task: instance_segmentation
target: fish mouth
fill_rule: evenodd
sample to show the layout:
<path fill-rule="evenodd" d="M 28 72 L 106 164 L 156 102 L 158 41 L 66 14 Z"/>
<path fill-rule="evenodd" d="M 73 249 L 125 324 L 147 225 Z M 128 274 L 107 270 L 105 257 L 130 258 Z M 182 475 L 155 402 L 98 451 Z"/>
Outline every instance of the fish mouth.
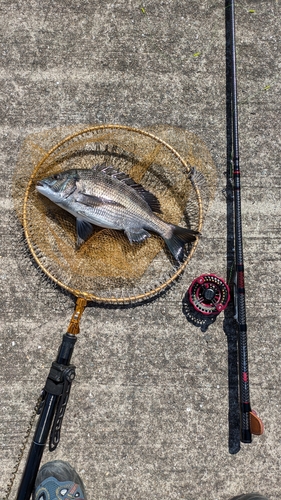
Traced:
<path fill-rule="evenodd" d="M 44 188 L 49 187 L 45 180 L 40 180 L 36 182 L 36 189 L 37 187 L 41 188 Z"/>
<path fill-rule="evenodd" d="M 35 187 L 36 190 L 40 192 L 41 192 L 41 191 L 46 189 L 46 185 L 44 181 L 37 181 Z"/>

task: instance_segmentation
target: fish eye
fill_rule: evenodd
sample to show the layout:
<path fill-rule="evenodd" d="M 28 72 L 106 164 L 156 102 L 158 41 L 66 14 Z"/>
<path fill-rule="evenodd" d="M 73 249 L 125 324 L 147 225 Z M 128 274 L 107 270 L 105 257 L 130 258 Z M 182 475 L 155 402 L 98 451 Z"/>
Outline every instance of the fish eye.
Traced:
<path fill-rule="evenodd" d="M 54 174 L 53 177 L 54 180 L 59 180 L 61 176 L 59 175 L 61 174 Z"/>

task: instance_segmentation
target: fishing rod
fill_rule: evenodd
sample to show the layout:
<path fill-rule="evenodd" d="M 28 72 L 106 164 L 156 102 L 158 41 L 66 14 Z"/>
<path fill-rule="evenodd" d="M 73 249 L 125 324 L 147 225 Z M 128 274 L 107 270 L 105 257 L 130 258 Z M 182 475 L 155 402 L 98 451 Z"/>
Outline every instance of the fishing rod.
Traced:
<path fill-rule="evenodd" d="M 240 417 L 240 438 L 242 443 L 251 443 L 252 439 L 252 434 L 263 434 L 263 423 L 252 409 L 251 411 L 249 384 L 247 337 L 246 307 L 245 298 L 244 269 L 242 227 L 240 174 L 239 155 L 238 113 L 237 88 L 236 61 L 235 20 L 235 11 L 234 0 L 229 0 L 228 6 L 229 10 L 230 41 L 231 57 L 231 101 L 232 123 L 232 161 L 234 212 L 235 254 L 235 274 L 233 291 L 235 304 L 235 317 L 238 327 L 238 353 L 239 375 L 239 395 Z"/>

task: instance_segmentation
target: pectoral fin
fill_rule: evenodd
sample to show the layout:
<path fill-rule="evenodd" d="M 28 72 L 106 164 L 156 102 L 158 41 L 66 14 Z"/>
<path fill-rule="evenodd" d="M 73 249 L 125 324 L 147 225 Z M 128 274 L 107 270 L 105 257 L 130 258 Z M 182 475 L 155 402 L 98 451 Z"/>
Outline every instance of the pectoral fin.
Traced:
<path fill-rule="evenodd" d="M 116 202 L 113 200 L 87 194 L 79 192 L 75 197 L 75 201 L 89 207 L 95 208 L 95 207 L 107 205 L 122 206 L 120 203 Z"/>
<path fill-rule="evenodd" d="M 87 222 L 82 219 L 76 218 L 76 234 L 77 232 L 76 248 L 79 249 L 82 244 L 92 235 L 94 229 L 91 223 Z"/>

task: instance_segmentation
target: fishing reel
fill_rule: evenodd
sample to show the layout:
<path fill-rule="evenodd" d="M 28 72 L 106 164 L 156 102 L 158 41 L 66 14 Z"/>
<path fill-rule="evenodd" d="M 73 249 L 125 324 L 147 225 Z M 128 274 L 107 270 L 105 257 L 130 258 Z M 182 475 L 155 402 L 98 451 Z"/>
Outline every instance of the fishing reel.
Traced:
<path fill-rule="evenodd" d="M 210 324 L 214 322 L 216 318 L 222 311 L 226 309 L 230 299 L 230 291 L 228 286 L 223 279 L 213 274 L 204 274 L 194 279 L 186 294 L 184 304 L 184 312 L 188 320 L 197 326 L 201 326 L 201 329 L 206 330 Z"/>
<path fill-rule="evenodd" d="M 227 307 L 230 297 L 229 287 L 222 279 L 213 274 L 204 274 L 193 280 L 188 290 L 189 301 L 195 310 L 205 315 L 217 315 L 223 311 Z"/>

